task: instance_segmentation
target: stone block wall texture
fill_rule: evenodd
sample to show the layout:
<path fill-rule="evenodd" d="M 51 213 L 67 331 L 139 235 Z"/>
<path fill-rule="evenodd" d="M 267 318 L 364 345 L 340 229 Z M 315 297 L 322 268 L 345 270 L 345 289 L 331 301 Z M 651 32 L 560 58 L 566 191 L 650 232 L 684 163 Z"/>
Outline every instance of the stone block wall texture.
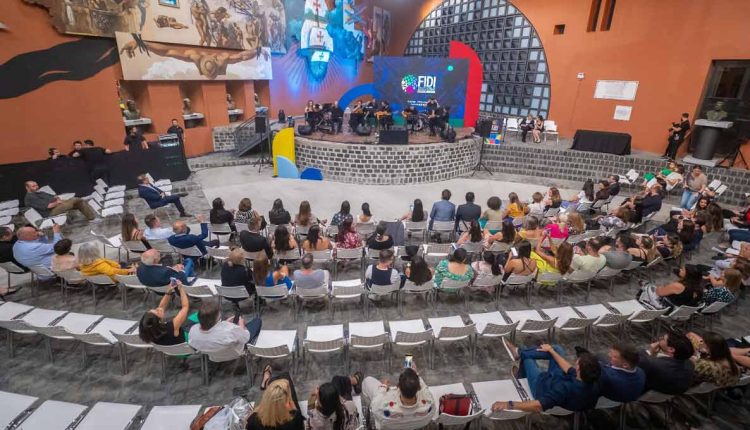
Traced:
<path fill-rule="evenodd" d="M 301 172 L 305 167 L 315 167 L 321 169 L 325 180 L 349 183 L 385 185 L 427 183 L 447 180 L 464 175 L 472 171 L 478 161 L 478 140 L 467 139 L 452 143 L 401 145 L 347 144 L 315 141 L 297 136 L 295 140 L 296 163 Z"/>
<path fill-rule="evenodd" d="M 220 152 L 223 151 L 233 151 L 235 148 L 235 130 L 238 125 L 237 123 L 232 125 L 215 127 L 212 130 L 212 136 L 214 151 Z M 250 139 L 255 133 L 253 124 L 248 126 L 244 127 L 240 131 L 242 139 Z"/>
<path fill-rule="evenodd" d="M 491 170 L 503 173 L 563 180 L 582 181 L 587 178 L 596 180 L 605 178 L 610 174 L 623 175 L 631 169 L 639 173 L 641 179 L 644 173 L 659 172 L 667 163 L 660 159 L 589 152 L 577 151 L 566 148 L 533 147 L 506 143 L 501 145 L 486 145 L 483 161 Z M 750 192 L 750 171 L 742 169 L 730 169 L 715 167 L 703 167 L 710 181 L 717 179 L 728 186 L 728 190 L 720 197 L 719 202 L 734 205 L 744 205 L 745 193 Z M 642 190 L 641 186 L 630 186 L 630 192 L 636 192 Z M 635 182 L 641 184 L 640 180 Z"/>

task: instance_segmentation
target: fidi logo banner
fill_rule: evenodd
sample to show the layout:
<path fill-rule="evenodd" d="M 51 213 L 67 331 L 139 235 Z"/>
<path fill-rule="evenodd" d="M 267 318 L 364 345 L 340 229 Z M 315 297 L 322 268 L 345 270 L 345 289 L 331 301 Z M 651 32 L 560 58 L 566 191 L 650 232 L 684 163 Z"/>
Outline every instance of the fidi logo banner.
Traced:
<path fill-rule="evenodd" d="M 403 77 L 401 83 L 402 90 L 406 93 L 411 95 L 416 93 L 433 94 L 436 92 L 436 84 L 437 80 L 436 76 L 422 75 L 417 76 L 410 74 Z"/>

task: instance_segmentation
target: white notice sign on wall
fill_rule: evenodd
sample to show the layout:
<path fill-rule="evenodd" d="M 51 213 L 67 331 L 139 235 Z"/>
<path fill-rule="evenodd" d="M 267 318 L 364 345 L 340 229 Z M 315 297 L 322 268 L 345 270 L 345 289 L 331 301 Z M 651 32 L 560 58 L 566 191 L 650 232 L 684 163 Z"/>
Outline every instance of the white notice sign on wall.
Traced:
<path fill-rule="evenodd" d="M 629 121 L 631 116 L 632 110 L 632 106 L 623 106 L 619 105 L 615 107 L 614 116 L 614 120 Z"/>
<path fill-rule="evenodd" d="M 598 80 L 596 86 L 594 98 L 601 99 L 627 100 L 631 101 L 635 100 L 639 82 L 635 81 L 600 80 Z"/>

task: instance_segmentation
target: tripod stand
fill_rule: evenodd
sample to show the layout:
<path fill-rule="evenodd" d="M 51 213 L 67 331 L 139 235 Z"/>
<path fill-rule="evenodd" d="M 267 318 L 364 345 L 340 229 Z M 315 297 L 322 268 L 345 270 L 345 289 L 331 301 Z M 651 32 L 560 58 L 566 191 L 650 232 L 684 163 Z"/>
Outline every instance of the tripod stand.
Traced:
<path fill-rule="evenodd" d="M 481 141 L 480 146 L 480 151 L 478 163 L 475 166 L 471 176 L 473 177 L 477 172 L 483 170 L 493 176 L 493 172 L 484 164 L 483 159 L 484 150 L 486 145 L 484 141 L 490 134 L 493 122 L 487 119 L 482 119 L 477 122 L 477 126 L 474 135 L 471 137 L 480 137 Z M 502 131 L 501 138 L 501 142 L 504 142 L 505 129 L 501 127 Z"/>
<path fill-rule="evenodd" d="M 262 173 L 261 172 L 264 166 L 273 165 L 272 159 L 271 136 L 271 132 L 268 119 L 266 115 L 265 120 L 265 128 L 264 126 L 266 137 L 264 140 L 267 147 L 265 151 L 263 147 L 264 142 L 260 142 L 260 157 L 252 164 L 253 166 L 258 165 L 258 173 Z"/>
<path fill-rule="evenodd" d="M 717 167 L 729 168 L 734 166 L 736 162 L 738 155 L 741 161 L 745 168 L 750 169 L 750 166 L 741 151 L 742 146 L 750 141 L 750 139 L 738 139 L 737 143 L 733 151 L 728 154 L 721 160 L 717 163 Z M 723 163 L 728 162 L 728 165 L 724 166 Z"/>

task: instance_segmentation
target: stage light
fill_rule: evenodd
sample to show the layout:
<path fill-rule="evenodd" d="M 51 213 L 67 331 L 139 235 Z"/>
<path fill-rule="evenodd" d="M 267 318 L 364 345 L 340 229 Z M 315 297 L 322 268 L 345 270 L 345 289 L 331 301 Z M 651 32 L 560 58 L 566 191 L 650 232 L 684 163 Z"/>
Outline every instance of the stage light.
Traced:
<path fill-rule="evenodd" d="M 454 70 L 454 66 L 452 65 L 448 65 L 447 68 L 448 71 L 452 71 Z"/>

